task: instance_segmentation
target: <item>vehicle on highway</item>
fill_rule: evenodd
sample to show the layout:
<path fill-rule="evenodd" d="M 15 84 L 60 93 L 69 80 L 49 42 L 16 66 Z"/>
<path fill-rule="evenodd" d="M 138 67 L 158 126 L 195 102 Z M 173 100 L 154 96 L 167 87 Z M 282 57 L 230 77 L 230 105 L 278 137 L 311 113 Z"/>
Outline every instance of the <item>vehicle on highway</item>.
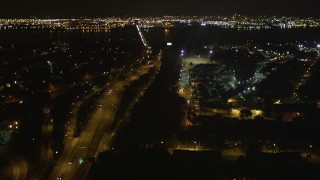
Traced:
<path fill-rule="evenodd" d="M 63 176 L 61 173 L 57 178 L 57 180 L 62 180 Z"/>

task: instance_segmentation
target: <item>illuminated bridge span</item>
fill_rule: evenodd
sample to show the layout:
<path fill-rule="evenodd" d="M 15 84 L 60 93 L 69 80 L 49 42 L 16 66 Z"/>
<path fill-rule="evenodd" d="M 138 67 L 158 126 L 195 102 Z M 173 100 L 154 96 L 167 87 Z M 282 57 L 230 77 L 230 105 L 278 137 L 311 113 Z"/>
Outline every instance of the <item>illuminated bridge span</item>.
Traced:
<path fill-rule="evenodd" d="M 140 36 L 141 39 L 144 45 L 144 47 L 149 48 L 150 48 L 150 47 L 147 42 L 143 35 L 141 30 L 139 26 L 140 25 L 136 25 L 136 27 Z"/>

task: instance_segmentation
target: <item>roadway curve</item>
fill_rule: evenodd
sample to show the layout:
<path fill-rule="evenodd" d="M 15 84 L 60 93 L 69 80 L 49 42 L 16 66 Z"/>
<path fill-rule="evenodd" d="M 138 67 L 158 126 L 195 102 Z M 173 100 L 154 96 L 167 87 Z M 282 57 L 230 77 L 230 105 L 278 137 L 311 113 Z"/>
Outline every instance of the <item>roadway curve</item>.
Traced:
<path fill-rule="evenodd" d="M 134 81 L 138 79 L 140 75 L 147 73 L 150 68 L 150 64 L 144 64 L 134 70 L 135 71 L 130 71 L 123 76 L 128 77 L 124 80 L 120 80 L 116 82 L 109 86 L 109 88 L 105 90 L 98 101 L 96 106 L 90 118 L 85 127 L 81 133 L 79 137 L 71 137 L 65 138 L 65 147 L 63 153 L 62 153 L 48 179 L 57 179 L 58 176 L 63 175 L 63 179 L 75 179 L 79 180 L 85 178 L 90 168 L 92 163 L 88 162 L 83 164 L 79 164 L 79 157 L 94 157 L 96 153 L 102 138 L 105 134 L 106 129 L 113 131 L 114 125 L 117 121 L 115 118 L 115 114 L 123 92 L 123 86 L 129 85 Z M 74 163 L 69 164 L 70 160 Z M 112 136 L 111 132 L 108 136 Z M 102 107 L 99 105 L 102 104 Z"/>

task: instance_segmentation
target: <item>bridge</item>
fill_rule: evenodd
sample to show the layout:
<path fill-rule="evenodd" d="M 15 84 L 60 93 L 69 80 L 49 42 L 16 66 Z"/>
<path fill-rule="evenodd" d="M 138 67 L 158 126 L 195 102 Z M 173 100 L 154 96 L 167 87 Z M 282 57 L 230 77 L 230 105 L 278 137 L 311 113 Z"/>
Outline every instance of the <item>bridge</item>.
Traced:
<path fill-rule="evenodd" d="M 143 35 L 143 34 L 139 26 L 140 25 L 136 25 L 136 27 L 138 31 L 139 35 L 144 46 L 146 48 L 150 49 L 151 48 L 148 44 L 144 36 Z"/>

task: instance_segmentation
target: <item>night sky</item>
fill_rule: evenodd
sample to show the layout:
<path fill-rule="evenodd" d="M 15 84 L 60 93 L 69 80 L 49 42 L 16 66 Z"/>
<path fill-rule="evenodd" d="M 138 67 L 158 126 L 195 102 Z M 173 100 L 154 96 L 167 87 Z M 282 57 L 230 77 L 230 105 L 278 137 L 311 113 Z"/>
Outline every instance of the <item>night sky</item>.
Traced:
<path fill-rule="evenodd" d="M 288 0 L 266 0 L 262 1 L 256 0 L 50 0 L 5 0 L 5 2 L 1 1 L 0 10 L 0 18 L 11 17 L 23 17 L 36 16 L 41 17 L 45 16 L 56 17 L 85 16 L 89 17 L 98 16 L 108 16 L 113 15 L 117 16 L 132 15 L 140 16 L 185 15 L 207 15 L 228 14 L 232 14 L 236 12 L 244 14 L 273 14 L 273 13 L 285 15 L 319 15 L 320 11 L 320 4 L 319 0 L 302 0 L 298 1 Z"/>

